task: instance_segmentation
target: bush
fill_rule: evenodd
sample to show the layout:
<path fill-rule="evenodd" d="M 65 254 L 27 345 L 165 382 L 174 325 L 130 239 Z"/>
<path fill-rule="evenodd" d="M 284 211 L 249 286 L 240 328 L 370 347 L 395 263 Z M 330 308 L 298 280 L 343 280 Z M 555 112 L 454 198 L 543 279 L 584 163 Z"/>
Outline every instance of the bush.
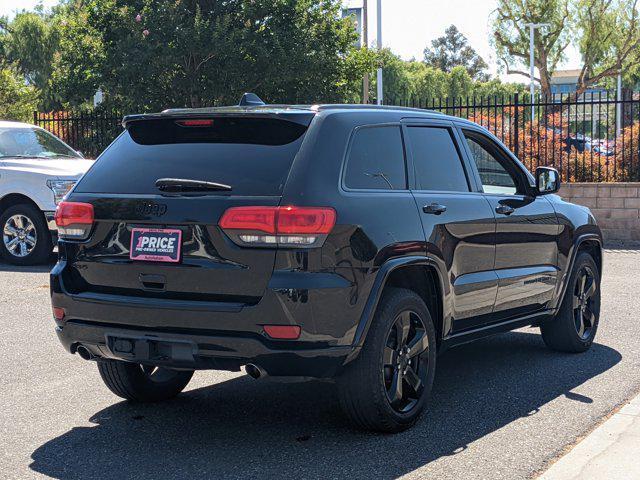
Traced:
<path fill-rule="evenodd" d="M 37 106 L 37 92 L 34 87 L 26 84 L 22 75 L 18 74 L 16 70 L 12 66 L 0 63 L 0 120 L 30 121 L 33 117 L 33 112 Z"/>

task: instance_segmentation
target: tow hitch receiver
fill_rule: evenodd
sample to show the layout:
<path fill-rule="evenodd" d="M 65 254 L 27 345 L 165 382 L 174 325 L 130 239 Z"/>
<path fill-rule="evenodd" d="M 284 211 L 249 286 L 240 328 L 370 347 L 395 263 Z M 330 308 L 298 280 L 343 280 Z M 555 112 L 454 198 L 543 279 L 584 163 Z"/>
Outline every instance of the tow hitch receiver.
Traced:
<path fill-rule="evenodd" d="M 160 339 L 156 337 L 132 336 L 112 335 L 107 333 L 106 338 L 106 345 L 112 356 L 135 362 L 166 362 L 190 364 L 194 363 L 194 353 L 196 350 L 196 345 L 191 342 L 168 340 Z"/>

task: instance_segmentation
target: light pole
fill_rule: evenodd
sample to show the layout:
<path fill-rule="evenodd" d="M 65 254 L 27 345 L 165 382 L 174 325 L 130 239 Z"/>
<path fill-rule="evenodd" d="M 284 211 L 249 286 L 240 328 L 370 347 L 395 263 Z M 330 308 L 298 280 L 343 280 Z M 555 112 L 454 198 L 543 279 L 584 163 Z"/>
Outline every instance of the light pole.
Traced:
<path fill-rule="evenodd" d="M 363 17 L 362 21 L 363 43 L 364 50 L 368 49 L 368 9 L 367 0 L 363 0 Z M 363 81 L 363 89 L 362 104 L 369 104 L 369 71 L 367 71 L 364 76 Z"/>
<path fill-rule="evenodd" d="M 377 45 L 378 53 L 382 48 L 382 5 L 381 7 L 382 0 L 377 0 Z M 377 104 L 382 106 L 383 102 L 383 87 L 382 68 L 378 68 L 377 73 Z"/>
<path fill-rule="evenodd" d="M 529 23 L 525 26 L 529 27 L 530 39 L 530 88 L 531 110 L 531 119 L 533 123 L 535 116 L 535 112 L 533 106 L 535 91 L 535 81 L 534 76 L 535 72 L 534 55 L 534 39 L 535 29 L 550 26 L 550 24 L 546 23 Z"/>

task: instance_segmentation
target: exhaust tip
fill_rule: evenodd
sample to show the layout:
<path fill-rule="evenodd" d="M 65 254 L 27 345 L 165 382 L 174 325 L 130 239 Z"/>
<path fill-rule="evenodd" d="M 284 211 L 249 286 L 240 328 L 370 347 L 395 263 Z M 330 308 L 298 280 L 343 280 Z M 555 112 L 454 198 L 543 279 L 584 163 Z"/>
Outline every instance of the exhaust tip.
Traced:
<path fill-rule="evenodd" d="M 245 370 L 248 375 L 255 379 L 257 379 L 268 376 L 267 375 L 267 373 L 260 367 L 256 365 L 252 364 L 248 364 L 246 365 L 245 366 Z"/>
<path fill-rule="evenodd" d="M 85 347 L 81 345 L 79 345 L 76 350 L 80 357 L 85 360 L 89 360 L 93 358 L 93 356 L 89 350 Z"/>

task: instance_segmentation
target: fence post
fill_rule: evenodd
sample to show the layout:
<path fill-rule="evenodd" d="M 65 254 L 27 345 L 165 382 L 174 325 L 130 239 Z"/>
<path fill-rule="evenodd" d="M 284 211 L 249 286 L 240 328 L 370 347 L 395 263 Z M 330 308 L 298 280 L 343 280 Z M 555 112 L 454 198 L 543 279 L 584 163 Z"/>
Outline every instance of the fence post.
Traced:
<path fill-rule="evenodd" d="M 33 121 L 34 125 L 38 125 L 38 112 L 39 111 L 35 110 L 33 112 Z"/>
<path fill-rule="evenodd" d="M 515 156 L 519 158 L 519 93 L 516 92 L 514 95 L 514 139 L 513 152 Z"/>

